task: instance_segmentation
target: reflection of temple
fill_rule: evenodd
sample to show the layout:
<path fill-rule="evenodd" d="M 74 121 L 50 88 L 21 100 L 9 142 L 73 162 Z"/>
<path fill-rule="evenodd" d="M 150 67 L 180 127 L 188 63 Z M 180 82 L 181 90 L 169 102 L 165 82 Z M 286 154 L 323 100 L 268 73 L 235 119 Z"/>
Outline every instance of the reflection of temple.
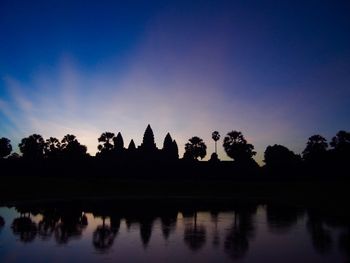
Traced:
<path fill-rule="evenodd" d="M 136 225 L 137 237 L 144 249 L 148 249 L 152 240 L 152 231 L 158 227 L 167 245 L 173 243 L 172 235 L 175 231 L 178 223 L 183 222 L 184 231 L 180 233 L 182 242 L 185 244 L 185 248 L 195 252 L 215 247 L 219 248 L 232 260 L 240 259 L 246 256 L 256 232 L 255 216 L 258 210 L 256 204 L 232 204 L 214 209 L 210 207 L 187 204 L 183 207 L 167 204 L 167 200 L 160 204 L 155 204 L 148 200 L 122 203 L 117 201 L 79 205 L 45 205 L 41 207 L 18 207 L 19 216 L 13 220 L 11 227 L 14 235 L 18 236 L 21 242 L 31 242 L 37 238 L 46 241 L 52 239 L 58 244 L 66 244 L 75 239 L 81 238 L 88 221 L 84 211 L 102 220 L 92 230 L 92 235 L 88 237 L 95 250 L 100 253 L 106 253 L 111 251 L 120 230 L 121 222 L 125 222 L 127 228 Z M 263 209 L 266 213 L 267 229 L 270 233 L 281 235 L 287 234 L 307 212 L 306 227 L 315 251 L 321 255 L 331 251 L 332 247 L 336 247 L 349 258 L 350 254 L 350 229 L 348 221 L 339 222 L 333 218 L 327 217 L 311 209 L 302 209 L 291 206 L 283 206 L 269 204 Z M 332 235 L 331 227 L 341 227 L 338 236 Z M 228 211 L 229 218 L 226 214 L 225 224 L 222 223 L 221 211 Z M 0 217 L 0 228 L 6 222 Z M 181 210 L 183 221 L 178 215 Z M 205 246 L 210 239 L 211 246 Z M 204 215 L 197 211 L 205 211 Z"/>

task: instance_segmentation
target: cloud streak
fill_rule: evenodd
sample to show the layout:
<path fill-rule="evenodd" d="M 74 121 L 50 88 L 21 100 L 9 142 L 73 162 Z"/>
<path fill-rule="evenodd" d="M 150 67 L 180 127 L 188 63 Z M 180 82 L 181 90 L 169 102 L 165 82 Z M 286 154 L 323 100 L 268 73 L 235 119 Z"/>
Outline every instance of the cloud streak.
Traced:
<path fill-rule="evenodd" d="M 300 112 L 295 107 L 302 107 L 304 102 L 298 99 L 298 94 L 279 93 L 279 100 L 274 100 L 268 92 L 260 92 L 261 96 L 252 95 L 251 88 L 242 79 L 233 52 L 240 37 L 230 30 L 232 22 L 229 14 L 222 13 L 208 21 L 205 16 L 195 17 L 191 12 L 183 15 L 181 21 L 169 11 L 162 14 L 149 22 L 138 45 L 130 52 L 127 60 L 109 62 L 94 69 L 84 69 L 82 63 L 74 61 L 74 56 L 63 55 L 57 63 L 44 70 L 33 71 L 31 81 L 22 82 L 12 77 L 5 76 L 3 83 L 8 95 L 0 100 L 0 111 L 6 121 L 0 128 L 1 135 L 12 139 L 17 144 L 21 138 L 32 133 L 41 133 L 46 139 L 50 136 L 61 138 L 68 133 L 74 133 L 83 144 L 87 145 L 89 153 L 94 154 L 97 149 L 97 139 L 102 132 L 109 131 L 116 132 L 121 131 L 126 144 L 133 138 L 136 144 L 141 144 L 143 132 L 149 122 L 152 126 L 155 133 L 157 146 L 161 149 L 166 132 L 170 132 L 178 143 L 181 157 L 184 151 L 184 146 L 189 138 L 196 135 L 203 138 L 208 146 L 207 159 L 214 150 L 214 143 L 211 138 L 211 131 L 218 130 L 223 137 L 228 131 L 235 130 L 242 131 L 250 143 L 254 144 L 258 153 L 256 158 L 261 164 L 266 146 L 270 144 L 281 143 L 300 153 L 306 139 L 302 133 L 296 117 L 291 114 Z M 219 158 L 228 159 L 222 147 L 219 147 Z"/>

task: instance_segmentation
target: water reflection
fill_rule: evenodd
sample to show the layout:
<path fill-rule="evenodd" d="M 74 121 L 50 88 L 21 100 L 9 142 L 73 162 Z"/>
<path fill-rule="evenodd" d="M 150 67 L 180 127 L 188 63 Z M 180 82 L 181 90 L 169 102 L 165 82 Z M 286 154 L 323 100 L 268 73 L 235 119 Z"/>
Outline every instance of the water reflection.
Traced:
<path fill-rule="evenodd" d="M 42 211 L 42 220 L 39 221 L 38 226 L 38 233 L 41 239 L 44 240 L 50 239 L 54 232 L 57 225 L 60 220 L 60 217 L 56 209 L 51 209 L 47 208 Z"/>
<path fill-rule="evenodd" d="M 234 210 L 234 218 L 231 226 L 228 230 L 228 233 L 226 234 L 225 241 L 224 245 L 225 251 L 233 260 L 244 257 L 247 252 L 249 248 L 249 244 L 250 240 L 254 237 L 255 231 L 255 225 L 253 222 L 253 216 L 256 212 L 257 207 L 254 205 L 246 205 L 244 206 L 237 206 Z"/>
<path fill-rule="evenodd" d="M 313 210 L 309 210 L 308 213 L 307 229 L 309 231 L 313 246 L 316 251 L 321 254 L 325 254 L 330 252 L 332 245 L 332 239 L 330 230 L 326 228 L 326 224 L 323 218 Z"/>
<path fill-rule="evenodd" d="M 276 245 L 270 240 L 282 236 L 287 238 L 296 234 L 295 229 L 301 229 L 301 233 L 306 234 L 305 244 L 310 243 L 314 250 L 309 252 L 317 260 L 317 255 L 322 256 L 330 255 L 330 259 L 350 259 L 350 228 L 349 221 L 345 219 L 337 220 L 331 216 L 318 213 L 315 209 L 273 204 L 260 205 L 255 203 L 231 203 L 221 206 L 185 205 L 181 204 L 160 206 L 141 204 L 116 204 L 112 202 L 103 202 L 102 204 L 92 203 L 67 204 L 57 203 L 29 205 L 19 205 L 11 209 L 17 213 L 10 221 L 9 229 L 20 243 L 32 243 L 35 239 L 44 242 L 53 242 L 59 245 L 66 245 L 73 240 L 80 242 L 85 240 L 97 254 L 113 254 L 117 250 L 121 253 L 133 253 L 137 250 L 136 239 L 141 245 L 142 251 L 147 251 L 152 243 L 152 253 L 162 253 L 163 248 L 161 244 L 167 244 L 174 249 L 182 251 L 177 257 L 185 256 L 187 251 L 195 255 L 199 255 L 203 252 L 221 256 L 217 261 L 233 261 L 244 258 L 248 261 L 252 260 L 254 250 L 258 250 L 268 242 L 272 242 L 264 249 L 271 249 L 272 253 Z M 6 228 L 4 216 L 0 216 L 0 232 Z M 12 244 L 13 249 L 19 249 L 16 244 Z M 0 250 L 0 262 L 1 257 L 5 250 Z"/>
<path fill-rule="evenodd" d="M 55 239 L 58 244 L 66 244 L 73 239 L 77 239 L 81 238 L 82 233 L 85 228 L 88 224 L 86 216 L 83 212 L 76 209 L 65 208 L 59 211 L 60 215 L 60 220 L 55 227 Z"/>
<path fill-rule="evenodd" d="M 275 233 L 278 234 L 278 233 L 282 234 L 287 232 L 291 230 L 294 225 L 297 224 L 298 219 L 300 219 L 304 214 L 304 209 L 290 205 L 274 204 L 270 204 L 266 206 L 266 211 L 268 226 L 270 231 Z"/>
<path fill-rule="evenodd" d="M 30 242 L 34 240 L 37 234 L 37 225 L 33 222 L 31 218 L 30 211 L 24 208 L 20 207 L 19 206 L 16 210 L 20 213 L 20 216 L 14 219 L 12 223 L 12 230 L 14 235 L 19 236 L 20 240 L 20 241 L 25 243 Z"/>
<path fill-rule="evenodd" d="M 184 240 L 186 244 L 191 250 L 196 251 L 202 248 L 206 241 L 206 230 L 205 226 L 197 224 L 197 211 L 192 211 L 194 212 L 185 211 L 187 212 L 183 212 L 184 217 L 193 218 L 193 221 L 185 226 L 184 236 Z"/>
<path fill-rule="evenodd" d="M 172 210 L 168 209 L 164 211 L 160 217 L 161 223 L 162 233 L 165 240 L 168 240 L 170 234 L 174 232 L 176 228 L 177 218 L 177 214 L 179 213 L 175 210 Z"/>
<path fill-rule="evenodd" d="M 5 224 L 5 221 L 3 217 L 1 215 L 0 217 L 0 232 L 2 228 Z"/>
<path fill-rule="evenodd" d="M 350 228 L 348 227 L 347 226 L 347 230 L 340 234 L 339 239 L 339 247 L 340 251 L 344 254 L 349 258 L 350 258 Z"/>

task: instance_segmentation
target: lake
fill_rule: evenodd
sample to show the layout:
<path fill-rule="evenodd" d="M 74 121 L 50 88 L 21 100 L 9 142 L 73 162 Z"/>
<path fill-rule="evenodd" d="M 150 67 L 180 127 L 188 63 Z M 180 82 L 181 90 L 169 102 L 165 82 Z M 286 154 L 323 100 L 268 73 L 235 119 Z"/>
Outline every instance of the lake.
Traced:
<path fill-rule="evenodd" d="M 207 204 L 203 201 L 192 202 L 186 201 L 169 203 L 165 200 L 137 201 L 114 200 L 106 201 L 101 200 L 92 202 L 57 202 L 10 204 L 0 207 L 0 262 L 140 262 L 347 262 L 350 258 L 350 224 L 346 219 L 325 214 L 317 209 L 286 205 L 226 201 L 223 203 Z"/>

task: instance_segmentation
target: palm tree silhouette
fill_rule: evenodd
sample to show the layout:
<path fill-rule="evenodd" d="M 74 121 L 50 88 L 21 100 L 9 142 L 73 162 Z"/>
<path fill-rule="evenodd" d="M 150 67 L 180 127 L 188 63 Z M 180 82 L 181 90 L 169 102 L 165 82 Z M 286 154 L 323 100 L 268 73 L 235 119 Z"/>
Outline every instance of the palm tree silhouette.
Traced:
<path fill-rule="evenodd" d="M 212 134 L 212 139 L 214 140 L 215 144 L 215 152 L 217 155 L 217 142 L 220 138 L 220 135 L 218 131 L 214 131 Z"/>

